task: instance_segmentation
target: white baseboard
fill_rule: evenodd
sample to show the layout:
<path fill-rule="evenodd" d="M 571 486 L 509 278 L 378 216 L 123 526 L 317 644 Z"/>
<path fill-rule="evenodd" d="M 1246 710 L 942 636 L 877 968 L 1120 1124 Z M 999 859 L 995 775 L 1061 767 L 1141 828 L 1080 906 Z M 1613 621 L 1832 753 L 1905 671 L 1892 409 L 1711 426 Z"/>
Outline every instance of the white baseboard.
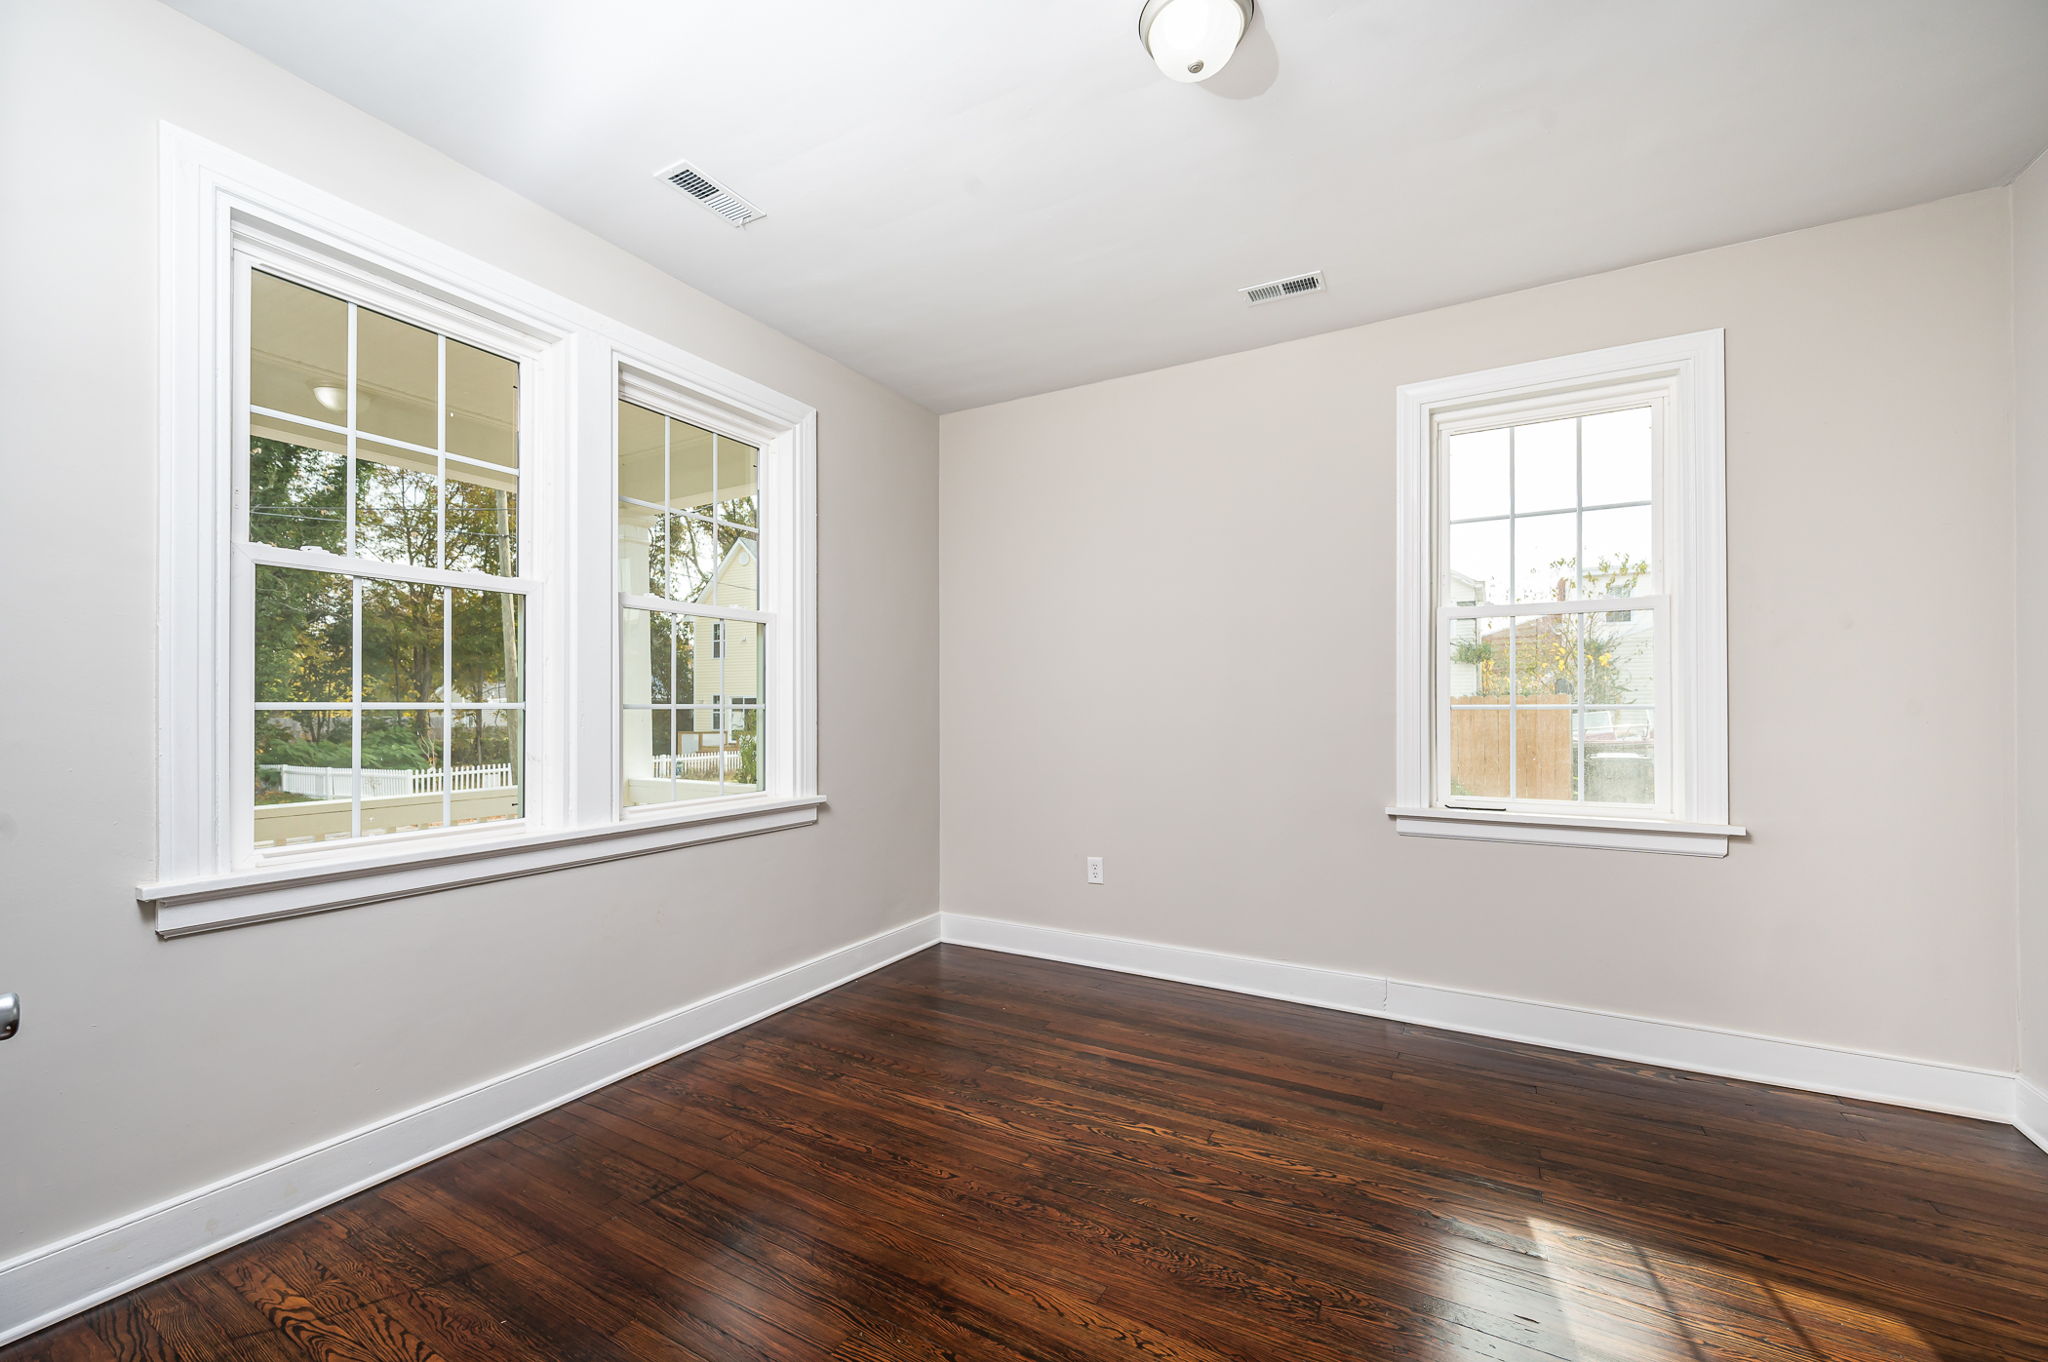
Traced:
<path fill-rule="evenodd" d="M 940 921 L 935 914 L 861 941 L 189 1193 L 0 1264 L 0 1345 L 11 1341 L 449 1152 L 936 943 Z"/>
<path fill-rule="evenodd" d="M 1386 980 L 1358 974 L 991 919 L 946 913 L 941 915 L 943 939 L 949 943 L 1102 968 L 1352 1012 L 1379 1015 L 1384 1012 L 1388 987 Z"/>
<path fill-rule="evenodd" d="M 2048 1154 L 2048 1092 L 2022 1076 L 2016 1082 L 2016 1111 L 2014 1123 L 2021 1133 Z"/>
<path fill-rule="evenodd" d="M 949 942 L 1157 977 L 1642 1063 L 2004 1122 L 2014 1121 L 2015 1077 L 2003 1073 L 1477 993 L 1305 966 L 944 912 L 941 934 Z"/>

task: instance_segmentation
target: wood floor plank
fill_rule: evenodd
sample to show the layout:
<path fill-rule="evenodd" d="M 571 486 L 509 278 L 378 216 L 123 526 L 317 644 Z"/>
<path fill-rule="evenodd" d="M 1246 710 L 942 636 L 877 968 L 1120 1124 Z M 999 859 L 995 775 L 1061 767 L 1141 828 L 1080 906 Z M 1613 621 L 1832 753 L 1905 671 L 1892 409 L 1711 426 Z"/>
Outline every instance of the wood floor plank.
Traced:
<path fill-rule="evenodd" d="M 963 948 L 933 948 L 472 1146 L 4 1350 L 0 1362 L 319 1358 L 342 1362 L 667 1362 L 1265 1362 L 2048 1362 L 2048 1160 L 2008 1128 Z"/>

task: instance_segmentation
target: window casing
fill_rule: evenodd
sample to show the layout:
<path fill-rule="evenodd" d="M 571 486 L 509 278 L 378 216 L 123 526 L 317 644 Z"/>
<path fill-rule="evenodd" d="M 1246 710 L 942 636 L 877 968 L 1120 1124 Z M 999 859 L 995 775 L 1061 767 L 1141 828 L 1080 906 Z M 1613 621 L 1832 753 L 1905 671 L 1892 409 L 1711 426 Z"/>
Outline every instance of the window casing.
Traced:
<path fill-rule="evenodd" d="M 814 413 L 803 405 L 188 134 L 164 129 L 158 874 L 136 891 L 167 936 L 815 822 Z M 668 603 L 726 630 L 720 665 L 744 650 L 733 629 L 773 630 L 774 646 L 753 649 L 754 674 L 702 687 L 705 720 L 748 773 L 697 799 L 628 808 L 619 754 L 622 670 L 616 524 L 620 493 L 614 409 L 625 396 L 758 452 L 753 501 L 708 507 L 703 521 L 749 543 L 707 600 Z"/>
<path fill-rule="evenodd" d="M 1721 855 L 1735 830 L 1727 821 L 1721 334 L 1711 332 L 1408 386 L 1397 397 L 1400 486 L 1396 802 L 1389 810 L 1400 833 Z"/>

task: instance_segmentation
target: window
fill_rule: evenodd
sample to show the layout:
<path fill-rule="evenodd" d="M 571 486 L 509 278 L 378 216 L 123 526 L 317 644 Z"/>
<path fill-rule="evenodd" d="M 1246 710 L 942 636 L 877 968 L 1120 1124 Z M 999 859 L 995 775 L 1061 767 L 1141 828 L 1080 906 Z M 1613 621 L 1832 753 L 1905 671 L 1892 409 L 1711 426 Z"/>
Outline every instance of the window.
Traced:
<path fill-rule="evenodd" d="M 626 806 L 673 804 L 760 790 L 764 732 L 756 697 L 743 712 L 725 698 L 737 682 L 757 696 L 768 643 L 768 622 L 759 612 L 759 450 L 752 445 L 627 401 L 619 402 L 619 567 L 623 617 L 622 799 Z"/>
<path fill-rule="evenodd" d="M 1396 829 L 1411 835 L 1542 842 L 1716 855 L 1739 830 L 1727 826 L 1720 333 L 1711 332 L 1402 388 L 1400 392 L 1401 568 Z"/>
<path fill-rule="evenodd" d="M 519 362 L 256 267 L 244 257 L 237 280 L 246 290 L 247 454 L 239 472 L 245 518 L 233 546 L 251 570 L 235 574 L 231 615 L 249 650 L 250 804 L 238 814 L 239 838 L 258 851 L 518 820 L 524 767 L 524 628 L 528 586 L 520 577 Z"/>
<path fill-rule="evenodd" d="M 158 876 L 137 890 L 166 936 L 816 821 L 812 585 L 815 414 L 788 399 L 185 134 L 166 132 L 166 164 Z"/>

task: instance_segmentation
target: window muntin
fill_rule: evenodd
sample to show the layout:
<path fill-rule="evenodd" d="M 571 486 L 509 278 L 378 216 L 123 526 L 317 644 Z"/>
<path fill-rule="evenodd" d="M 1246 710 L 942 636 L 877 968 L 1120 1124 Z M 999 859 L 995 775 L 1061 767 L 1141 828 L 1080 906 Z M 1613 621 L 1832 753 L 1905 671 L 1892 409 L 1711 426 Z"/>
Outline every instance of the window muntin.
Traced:
<path fill-rule="evenodd" d="M 639 808 L 758 793 L 767 788 L 766 664 L 775 617 L 761 612 L 759 450 L 754 444 L 623 399 L 618 404 L 618 546 L 623 692 L 621 698 L 621 806 Z"/>
<path fill-rule="evenodd" d="M 248 654 L 250 769 L 243 845 L 255 853 L 518 820 L 524 815 L 526 584 L 520 570 L 519 362 L 255 266 L 248 268 L 246 454 L 241 473 L 246 513 L 236 547 L 250 563 L 235 602 Z"/>
<path fill-rule="evenodd" d="M 1595 396 L 1577 409 L 1552 405 L 1519 421 L 1468 409 L 1436 426 L 1439 567 L 1435 575 L 1436 803 L 1451 807 L 1547 806 L 1661 814 L 1670 809 L 1668 744 L 1658 722 L 1667 601 L 1658 594 L 1657 470 L 1664 403 L 1654 396 L 1620 403 Z M 1628 609 L 1611 608 L 1616 597 L 1629 598 Z"/>

